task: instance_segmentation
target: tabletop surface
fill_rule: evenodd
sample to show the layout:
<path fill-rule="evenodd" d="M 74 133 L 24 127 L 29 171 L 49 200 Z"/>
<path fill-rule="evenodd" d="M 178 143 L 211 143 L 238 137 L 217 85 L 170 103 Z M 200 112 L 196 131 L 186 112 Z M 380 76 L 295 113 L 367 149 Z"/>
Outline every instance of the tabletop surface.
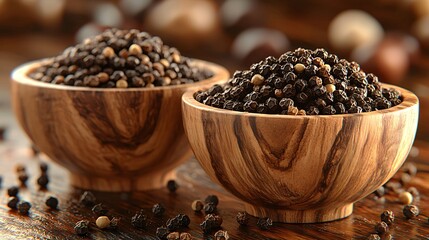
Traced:
<path fill-rule="evenodd" d="M 216 194 L 219 198 L 218 214 L 223 218 L 222 228 L 227 231 L 232 239 L 366 239 L 374 230 L 375 224 L 380 221 L 380 214 L 384 209 L 392 210 L 396 216 L 394 224 L 390 228 L 390 232 L 394 239 L 429 239 L 429 225 L 428 221 L 429 209 L 428 199 L 429 193 L 429 173 L 428 148 L 424 142 L 417 141 L 408 160 L 415 162 L 419 169 L 418 173 L 405 187 L 415 186 L 420 192 L 420 199 L 414 202 L 420 209 L 421 213 L 416 219 L 406 220 L 402 213 L 402 206 L 397 200 L 397 194 L 392 192 L 387 194 L 385 203 L 374 200 L 374 193 L 356 203 L 353 214 L 345 219 L 326 223 L 310 224 L 286 224 L 276 223 L 267 231 L 260 230 L 256 225 L 257 219 L 252 217 L 248 227 L 240 227 L 235 219 L 237 212 L 245 210 L 242 202 L 209 180 L 195 159 L 191 159 L 177 169 L 177 181 L 180 186 L 176 193 L 170 193 L 166 188 L 144 192 L 124 193 L 112 193 L 94 192 L 98 201 L 109 208 L 108 216 L 121 218 L 118 230 L 100 230 L 95 225 L 96 217 L 92 211 L 79 203 L 79 198 L 83 191 L 70 185 L 67 170 L 52 162 L 44 154 L 34 155 L 27 138 L 19 128 L 11 112 L 8 91 L 1 89 L 0 100 L 0 125 L 6 128 L 4 140 L 0 141 L 0 171 L 3 181 L 0 191 L 0 239 L 156 239 L 155 232 L 157 227 L 164 225 L 167 219 L 181 213 L 187 214 L 192 222 L 185 231 L 190 233 L 197 239 L 213 239 L 213 235 L 204 235 L 199 225 L 204 220 L 204 213 L 196 214 L 191 210 L 192 200 L 203 199 L 210 194 Z M 7 207 L 7 188 L 19 184 L 15 169 L 18 163 L 24 165 L 29 176 L 27 187 L 20 187 L 19 197 L 31 203 L 32 207 L 28 216 L 21 215 Z M 39 190 L 36 180 L 40 174 L 39 165 L 41 161 L 49 164 L 48 174 L 51 179 L 47 190 Z M 131 224 L 131 218 L 139 209 L 144 209 L 149 221 L 148 227 L 143 230 L 134 229 Z M 76 236 L 73 229 L 76 222 L 83 219 L 91 221 L 90 234 L 85 237 Z M 49 195 L 59 198 L 59 210 L 49 210 L 44 202 Z M 158 202 L 166 206 L 166 213 L 161 217 L 154 217 L 150 209 Z M 400 170 L 391 181 L 396 181 L 402 175 Z"/>

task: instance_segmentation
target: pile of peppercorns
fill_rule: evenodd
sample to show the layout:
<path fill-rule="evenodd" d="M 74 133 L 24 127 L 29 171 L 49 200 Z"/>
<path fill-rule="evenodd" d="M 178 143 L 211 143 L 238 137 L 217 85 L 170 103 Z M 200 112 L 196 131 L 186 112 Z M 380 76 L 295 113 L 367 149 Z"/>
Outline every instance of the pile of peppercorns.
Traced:
<path fill-rule="evenodd" d="M 139 31 L 135 29 L 127 30 L 110 29 L 75 46 L 67 48 L 61 55 L 55 57 L 48 63 L 38 68 L 30 74 L 31 78 L 44 82 L 62 85 L 94 87 L 103 88 L 135 88 L 161 86 L 176 85 L 196 82 L 213 76 L 208 70 L 198 68 L 193 66 L 190 59 L 181 55 L 177 49 L 164 45 L 162 40 L 156 36 L 152 36 L 148 33 Z"/>
<path fill-rule="evenodd" d="M 309 50 L 300 48 L 292 52 L 287 52 L 277 59 L 271 56 L 260 62 L 252 65 L 249 70 L 237 71 L 225 86 L 215 85 L 206 91 L 199 91 L 194 94 L 195 100 L 210 106 L 231 110 L 257 113 L 298 115 L 326 115 L 367 112 L 389 108 L 401 103 L 401 94 L 396 90 L 383 88 L 374 74 L 366 74 L 356 62 L 350 62 L 344 59 L 339 59 L 335 54 L 330 54 L 323 49 Z"/>

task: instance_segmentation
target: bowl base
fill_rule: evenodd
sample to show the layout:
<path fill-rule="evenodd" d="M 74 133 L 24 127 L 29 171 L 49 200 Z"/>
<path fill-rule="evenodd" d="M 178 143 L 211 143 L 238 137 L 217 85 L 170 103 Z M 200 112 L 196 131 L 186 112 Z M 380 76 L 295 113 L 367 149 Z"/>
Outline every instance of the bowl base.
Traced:
<path fill-rule="evenodd" d="M 70 181 L 72 185 L 78 188 L 90 190 L 112 192 L 122 192 L 141 191 L 161 188 L 166 186 L 168 180 L 175 179 L 176 177 L 176 170 L 172 170 L 164 173 L 159 172 L 146 174 L 139 176 L 123 176 L 103 178 L 104 177 L 94 177 L 79 175 L 71 173 L 70 176 Z"/>
<path fill-rule="evenodd" d="M 309 223 L 326 222 L 341 219 L 347 217 L 352 214 L 353 208 L 353 204 L 348 204 L 341 207 L 327 209 L 307 210 L 295 210 L 273 209 L 256 206 L 245 203 L 245 208 L 246 212 L 253 216 L 260 217 L 270 217 L 274 222 L 295 223 Z"/>

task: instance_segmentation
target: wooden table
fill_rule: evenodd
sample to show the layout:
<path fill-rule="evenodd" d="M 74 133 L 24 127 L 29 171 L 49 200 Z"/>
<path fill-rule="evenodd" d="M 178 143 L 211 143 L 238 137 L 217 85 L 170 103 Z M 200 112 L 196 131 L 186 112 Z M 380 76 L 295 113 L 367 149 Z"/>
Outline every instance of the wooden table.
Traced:
<path fill-rule="evenodd" d="M 179 213 L 185 213 L 192 219 L 188 231 L 197 239 L 211 239 L 211 236 L 203 235 L 199 225 L 203 220 L 203 214 L 195 214 L 190 207 L 192 201 L 196 199 L 204 199 L 207 194 L 215 194 L 219 196 L 220 201 L 218 213 L 223 217 L 223 229 L 227 230 L 232 239 L 365 239 L 370 233 L 374 233 L 374 224 L 379 221 L 379 214 L 385 209 L 391 209 L 396 216 L 395 222 L 391 228 L 391 232 L 395 239 L 429 239 L 429 225 L 427 215 L 429 215 L 429 175 L 428 146 L 423 142 L 418 142 L 419 154 L 413 149 L 413 156 L 411 160 L 417 162 L 420 170 L 417 176 L 407 185 L 416 187 L 421 193 L 421 199 L 414 203 L 420 207 L 422 214 L 415 219 L 407 220 L 403 217 L 401 204 L 397 203 L 395 195 L 388 195 L 386 204 L 380 204 L 373 200 L 371 195 L 355 204 L 354 214 L 345 219 L 328 223 L 312 224 L 283 224 L 277 223 L 268 231 L 259 230 L 256 226 L 256 218 L 251 218 L 250 227 L 239 227 L 235 220 L 235 216 L 237 212 L 244 209 L 242 202 L 237 199 L 209 180 L 196 161 L 192 159 L 178 169 L 178 182 L 181 186 L 175 194 L 169 193 L 167 189 L 161 189 L 144 192 L 126 193 L 109 193 L 95 192 L 97 199 L 109 207 L 109 216 L 121 217 L 121 221 L 118 230 L 101 230 L 95 227 L 95 216 L 90 209 L 84 207 L 78 202 L 82 190 L 76 189 L 69 184 L 67 171 L 61 167 L 51 162 L 42 154 L 38 156 L 33 155 L 28 141 L 17 125 L 10 111 L 8 90 L 0 87 L 0 126 L 7 126 L 5 140 L 0 143 L 0 174 L 3 178 L 3 185 L 0 191 L 0 239 L 156 239 L 155 234 L 156 228 L 164 224 L 168 218 L 172 217 Z M 18 163 L 25 165 L 30 176 L 26 189 L 21 187 L 19 195 L 24 200 L 30 201 L 33 206 L 28 216 L 22 216 L 11 210 L 6 206 L 7 200 L 7 188 L 19 183 L 14 169 Z M 49 163 L 49 174 L 51 181 L 47 190 L 39 190 L 35 182 L 40 173 L 38 165 L 42 160 Z M 150 226 L 145 230 L 138 230 L 133 228 L 130 222 L 131 217 L 140 209 L 144 209 L 148 216 Z M 80 237 L 74 234 L 73 228 L 76 222 L 83 219 L 91 220 L 91 233 L 86 237 Z M 154 203 L 161 203 L 166 206 L 167 210 L 164 216 L 159 218 L 153 216 L 150 209 Z M 44 203 L 45 199 L 51 195 L 57 197 L 60 201 L 59 210 L 49 210 Z"/>

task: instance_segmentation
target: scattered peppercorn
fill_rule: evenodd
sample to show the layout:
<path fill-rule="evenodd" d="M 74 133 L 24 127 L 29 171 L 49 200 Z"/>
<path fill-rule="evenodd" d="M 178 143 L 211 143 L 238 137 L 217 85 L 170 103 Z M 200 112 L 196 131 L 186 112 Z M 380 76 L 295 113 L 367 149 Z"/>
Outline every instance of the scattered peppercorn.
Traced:
<path fill-rule="evenodd" d="M 399 194 L 399 201 L 403 204 L 408 205 L 412 203 L 413 201 L 413 197 L 411 193 L 405 191 Z"/>
<path fill-rule="evenodd" d="M 4 127 L 0 127 L 0 141 L 3 141 L 4 139 L 5 134 L 6 130 L 6 128 Z"/>
<path fill-rule="evenodd" d="M 114 217 L 110 220 L 110 226 L 108 226 L 112 229 L 117 229 L 120 221 L 121 219 L 122 218 Z"/>
<path fill-rule="evenodd" d="M 15 186 L 11 187 L 7 189 L 8 195 L 12 197 L 13 196 L 17 196 L 19 192 L 19 188 Z"/>
<path fill-rule="evenodd" d="M 417 206 L 413 205 L 406 205 L 405 207 L 404 205 L 403 212 L 404 216 L 408 219 L 411 219 L 419 215 L 420 211 L 419 213 L 419 208 Z"/>
<path fill-rule="evenodd" d="M 380 236 L 377 234 L 372 234 L 368 236 L 367 240 L 381 240 Z"/>
<path fill-rule="evenodd" d="M 42 173 L 46 173 L 48 169 L 48 165 L 46 163 L 42 162 L 41 162 L 39 166 Z"/>
<path fill-rule="evenodd" d="M 178 215 L 172 218 L 168 219 L 166 225 L 168 230 L 171 231 L 175 231 L 188 227 L 190 223 L 190 217 L 184 214 L 178 214 Z"/>
<path fill-rule="evenodd" d="M 209 233 L 220 228 L 221 224 L 222 224 L 223 220 L 220 216 L 212 214 L 209 214 L 205 216 L 205 219 L 200 225 L 204 233 Z"/>
<path fill-rule="evenodd" d="M 236 216 L 236 220 L 241 226 L 245 226 L 249 224 L 248 223 L 250 219 L 247 213 L 243 211 L 239 211 L 241 212 L 238 212 Z"/>
<path fill-rule="evenodd" d="M 178 232 L 172 232 L 167 235 L 167 240 L 180 240 L 180 233 Z"/>
<path fill-rule="evenodd" d="M 30 203 L 25 201 L 22 201 L 17 204 L 17 206 L 18 212 L 23 215 L 27 215 L 31 207 L 31 204 Z"/>
<path fill-rule="evenodd" d="M 164 44 L 160 38 L 135 29 L 127 30 L 110 29 L 98 35 L 74 46 L 68 48 L 45 64 L 30 73 L 30 77 L 36 80 L 58 85 L 79 86 L 103 88 L 136 88 L 162 86 L 182 84 L 197 82 L 212 77 L 212 73 L 205 69 L 201 69 L 193 65 L 191 58 L 183 57 L 177 49 Z"/>
<path fill-rule="evenodd" d="M 168 233 L 169 235 L 169 230 L 165 227 L 158 227 L 156 230 L 156 235 L 159 239 L 163 240 L 167 239 Z"/>
<path fill-rule="evenodd" d="M 50 196 L 45 202 L 45 203 L 49 208 L 53 209 L 57 209 L 59 201 L 58 203 L 58 199 L 52 196 Z"/>
<path fill-rule="evenodd" d="M 193 238 L 191 234 L 189 233 L 183 232 L 181 233 L 180 234 L 180 240 L 192 240 Z"/>
<path fill-rule="evenodd" d="M 110 226 L 110 219 L 106 216 L 101 216 L 96 219 L 96 224 L 98 228 L 102 229 L 106 228 Z"/>
<path fill-rule="evenodd" d="M 165 207 L 162 205 L 158 203 L 159 204 L 155 204 L 152 208 L 152 211 L 155 216 L 161 216 L 163 215 L 165 211 Z"/>
<path fill-rule="evenodd" d="M 388 232 L 389 230 L 388 226 L 386 222 L 383 221 L 378 223 L 375 226 L 375 231 L 379 234 L 384 234 Z"/>
<path fill-rule="evenodd" d="M 18 179 L 20 183 L 22 186 L 26 186 L 26 183 L 29 178 L 29 177 L 26 172 L 22 172 L 18 173 Z"/>
<path fill-rule="evenodd" d="M 215 204 L 213 203 L 206 203 L 203 208 L 205 213 L 208 214 L 213 213 L 217 211 L 217 208 Z"/>
<path fill-rule="evenodd" d="M 268 230 L 273 224 L 272 220 L 270 218 L 266 217 L 262 218 L 259 218 L 257 222 L 257 226 L 262 230 Z"/>
<path fill-rule="evenodd" d="M 37 180 L 37 184 L 41 187 L 39 188 L 46 189 L 49 182 L 49 178 L 47 174 L 46 173 L 42 173 L 40 177 Z"/>
<path fill-rule="evenodd" d="M 211 203 L 215 205 L 216 206 L 218 205 L 219 201 L 218 197 L 215 195 L 208 195 L 205 200 L 205 203 Z"/>
<path fill-rule="evenodd" d="M 17 204 L 19 203 L 20 199 L 18 197 L 14 196 L 10 197 L 9 197 L 7 205 L 10 209 L 17 209 Z"/>
<path fill-rule="evenodd" d="M 385 210 L 380 216 L 382 222 L 384 222 L 389 225 L 391 225 L 394 221 L 394 214 L 393 212 L 389 210 Z"/>
<path fill-rule="evenodd" d="M 214 107 L 237 111 L 272 114 L 305 115 L 315 115 L 322 114 L 326 115 L 369 112 L 389 108 L 401 103 L 401 94 L 393 89 L 383 89 L 375 74 L 363 72 L 358 64 L 344 59 L 338 60 L 337 55 L 329 54 L 323 49 L 310 50 L 299 48 L 292 52 L 287 52 L 277 59 L 271 56 L 251 66 L 249 70 L 236 71 L 231 79 L 224 85 L 216 88 L 216 92 L 206 91 L 199 91 L 194 94 L 194 98 L 201 103 Z M 243 107 L 231 107 L 238 104 Z M 325 53 L 320 56 L 319 52 Z M 286 104 L 286 100 L 291 100 Z"/>
<path fill-rule="evenodd" d="M 101 203 L 97 204 L 92 207 L 92 212 L 98 216 L 102 216 L 107 214 L 109 210 Z"/>
<path fill-rule="evenodd" d="M 203 202 L 199 200 L 196 200 L 192 202 L 191 207 L 193 211 L 197 212 L 201 212 L 201 210 L 202 210 L 204 206 Z"/>
<path fill-rule="evenodd" d="M 228 235 L 227 231 L 221 230 L 219 230 L 214 234 L 215 240 L 227 240 L 229 239 L 229 235 Z"/>
<path fill-rule="evenodd" d="M 95 205 L 96 199 L 95 195 L 92 192 L 86 191 L 81 195 L 80 201 L 82 204 L 88 207 L 91 207 Z"/>
<path fill-rule="evenodd" d="M 380 186 L 375 192 L 374 190 L 374 194 L 378 197 L 380 197 L 384 196 L 385 192 L 385 188 L 382 186 Z"/>
<path fill-rule="evenodd" d="M 174 180 L 169 180 L 167 183 L 167 189 L 171 192 L 175 192 L 178 188 L 179 187 L 176 181 Z"/>
<path fill-rule="evenodd" d="M 74 227 L 74 230 L 77 235 L 85 235 L 89 233 L 89 221 L 85 220 L 81 220 L 76 223 Z"/>
<path fill-rule="evenodd" d="M 132 217 L 131 222 L 134 227 L 138 229 L 144 229 L 146 227 L 147 223 L 147 217 L 144 213 L 143 209 L 139 211 Z"/>

